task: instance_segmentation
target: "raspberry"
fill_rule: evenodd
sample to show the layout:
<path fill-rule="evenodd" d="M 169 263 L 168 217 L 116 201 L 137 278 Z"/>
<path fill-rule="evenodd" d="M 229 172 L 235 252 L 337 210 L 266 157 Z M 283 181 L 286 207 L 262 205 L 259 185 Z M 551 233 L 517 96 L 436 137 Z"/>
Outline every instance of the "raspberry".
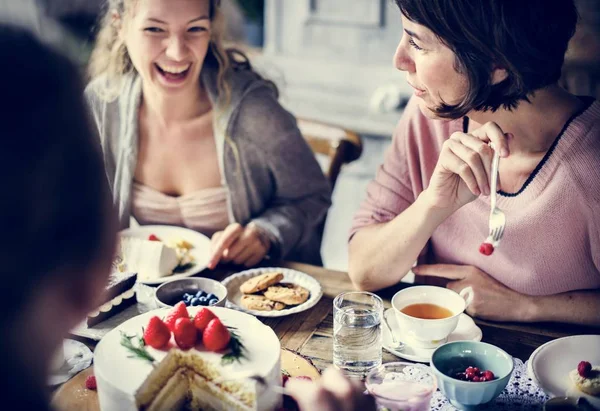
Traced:
<path fill-rule="evenodd" d="M 488 381 L 491 381 L 495 379 L 495 377 L 492 371 L 491 371 L 488 370 L 483 373 L 483 377 Z"/>
<path fill-rule="evenodd" d="M 296 378 L 294 379 L 301 380 L 312 381 L 312 378 L 308 376 L 298 376 L 293 378 Z"/>
<path fill-rule="evenodd" d="M 95 390 L 97 389 L 97 385 L 96 378 L 94 375 L 90 375 L 86 378 L 85 382 L 85 385 L 87 389 L 91 390 Z"/>
<path fill-rule="evenodd" d="M 484 255 L 489 256 L 494 252 L 494 247 L 492 244 L 483 242 L 479 248 L 479 252 Z"/>
<path fill-rule="evenodd" d="M 581 361 L 577 366 L 577 370 L 580 376 L 584 378 L 588 378 L 591 372 L 592 368 L 591 364 L 589 362 L 585 361 Z"/>

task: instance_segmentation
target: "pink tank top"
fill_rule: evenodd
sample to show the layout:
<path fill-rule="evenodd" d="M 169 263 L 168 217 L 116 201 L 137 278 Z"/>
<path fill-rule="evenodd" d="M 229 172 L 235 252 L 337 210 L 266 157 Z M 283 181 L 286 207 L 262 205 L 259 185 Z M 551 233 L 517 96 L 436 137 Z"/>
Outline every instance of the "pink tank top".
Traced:
<path fill-rule="evenodd" d="M 177 197 L 171 196 L 134 181 L 132 197 L 132 214 L 139 224 L 144 225 L 157 224 L 174 225 L 189 228 L 211 237 L 215 232 L 223 230 L 230 223 L 228 211 L 229 191 L 227 187 L 220 187 L 204 189 Z"/>

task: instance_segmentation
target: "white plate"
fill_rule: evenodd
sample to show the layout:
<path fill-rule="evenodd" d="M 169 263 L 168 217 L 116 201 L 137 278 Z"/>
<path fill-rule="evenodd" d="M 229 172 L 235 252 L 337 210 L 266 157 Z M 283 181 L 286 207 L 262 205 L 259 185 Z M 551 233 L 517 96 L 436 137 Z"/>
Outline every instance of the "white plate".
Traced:
<path fill-rule="evenodd" d="M 383 335 L 383 347 L 391 353 L 401 358 L 416 362 L 429 363 L 435 348 L 422 348 L 409 345 L 411 341 L 407 334 L 399 328 L 393 308 L 389 308 L 384 313 L 397 341 L 403 342 L 405 345 L 403 351 L 397 351 L 392 348 L 394 345 L 388 328 L 382 323 Z M 459 317 L 457 328 L 448 336 L 447 342 L 466 340 L 481 341 L 482 337 L 482 331 L 469 316 L 463 313 Z"/>
<path fill-rule="evenodd" d="M 580 361 L 588 361 L 594 366 L 600 365 L 600 335 L 577 335 L 553 340 L 541 346 L 533 352 L 528 362 L 528 371 L 529 375 L 545 393 L 552 397 L 560 396 L 584 397 L 595 407 L 600 409 L 600 398 L 588 395 L 578 390 L 569 377 L 570 371 L 576 368 Z"/>
<path fill-rule="evenodd" d="M 241 272 L 233 275 L 225 279 L 222 283 L 228 290 L 228 299 L 226 305 L 227 307 L 239 310 L 256 316 L 267 317 L 282 317 L 304 311 L 314 306 L 322 298 L 322 288 L 318 281 L 309 275 L 295 270 L 284 268 L 258 268 Z M 309 299 L 302 304 L 278 311 L 259 311 L 244 309 L 240 304 L 240 300 L 243 294 L 240 290 L 240 285 L 249 279 L 258 275 L 274 271 L 278 271 L 283 273 L 284 277 L 282 282 L 294 283 L 307 289 L 310 293 Z"/>
<path fill-rule="evenodd" d="M 138 281 L 145 284 L 154 285 L 180 278 L 189 277 L 199 273 L 207 267 L 210 257 L 210 239 L 206 236 L 196 231 L 182 227 L 162 225 L 147 225 L 127 229 L 120 232 L 120 236 L 130 237 L 134 237 L 142 239 L 147 239 L 152 233 L 163 241 L 167 243 L 172 239 L 175 240 L 182 239 L 192 244 L 194 248 L 190 250 L 190 254 L 195 258 L 195 265 L 183 272 L 153 280 L 145 280 L 138 277 Z"/>

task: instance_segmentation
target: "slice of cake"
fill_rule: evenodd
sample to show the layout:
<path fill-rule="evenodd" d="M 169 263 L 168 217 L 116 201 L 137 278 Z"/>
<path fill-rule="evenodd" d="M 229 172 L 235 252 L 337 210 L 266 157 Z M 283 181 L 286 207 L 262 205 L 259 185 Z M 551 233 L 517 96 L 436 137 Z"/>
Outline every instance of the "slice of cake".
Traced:
<path fill-rule="evenodd" d="M 256 390 L 253 384 L 249 384 L 242 381 L 229 381 L 217 383 L 213 381 L 220 381 L 222 376 L 218 368 L 206 361 L 200 356 L 173 348 L 167 355 L 153 370 L 135 394 L 136 404 L 139 410 L 146 410 L 151 411 L 179 409 L 206 410 L 217 410 L 222 409 L 243 411 L 256 409 Z"/>
<path fill-rule="evenodd" d="M 143 280 L 151 280 L 160 278 L 171 275 L 173 271 L 179 264 L 180 260 L 175 249 L 167 246 L 161 241 L 153 241 L 132 237 L 121 237 L 120 244 L 120 254 L 126 267 L 127 271 L 137 272 L 139 278 Z"/>
<path fill-rule="evenodd" d="M 237 311 L 219 307 L 210 307 L 210 311 L 243 343 L 244 355 L 231 360 L 228 349 L 215 352 L 207 350 L 201 337 L 193 348 L 184 351 L 178 348 L 174 335 L 161 350 L 145 344 L 142 335 L 147 335 L 150 318 L 156 316 L 168 323 L 169 309 L 157 310 L 135 317 L 108 333 L 97 346 L 94 360 L 100 406 L 102 411 L 173 410 L 179 409 L 206 410 L 258 410 L 263 411 L 277 409 L 282 400 L 280 395 L 269 389 L 268 385 L 281 385 L 280 346 L 279 340 L 271 328 L 263 324 L 253 316 Z M 250 373 L 263 376 L 267 382 L 267 386 L 260 385 L 251 380 L 233 379 L 237 375 Z M 189 318 L 195 316 L 203 307 L 188 307 Z M 143 352 L 140 356 L 138 347 L 142 347 Z"/>
<path fill-rule="evenodd" d="M 581 361 L 578 365 L 577 369 L 572 370 L 569 375 L 574 384 L 576 385 L 579 390 L 587 394 L 595 396 L 600 396 L 600 366 L 592 366 L 588 361 Z"/>
<path fill-rule="evenodd" d="M 113 272 L 109 278 L 109 282 L 106 288 L 102 305 L 95 311 L 89 314 L 87 318 L 87 326 L 91 327 L 122 311 L 126 308 L 137 302 L 136 294 L 134 288 L 137 278 L 137 274 L 130 272 Z"/>

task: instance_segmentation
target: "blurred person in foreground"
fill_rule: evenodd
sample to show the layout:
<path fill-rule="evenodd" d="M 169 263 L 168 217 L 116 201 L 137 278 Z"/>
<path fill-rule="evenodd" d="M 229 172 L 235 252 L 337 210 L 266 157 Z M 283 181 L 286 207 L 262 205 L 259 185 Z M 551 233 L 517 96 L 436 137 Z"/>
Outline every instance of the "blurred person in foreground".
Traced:
<path fill-rule="evenodd" d="M 83 97 L 83 86 L 76 66 L 57 50 L 43 43 L 30 30 L 11 24 L 0 23 L 0 60 L 12 62 L 1 66 L 0 73 L 7 80 L 2 87 L 3 97 L 11 104 L 0 112 L 2 151 L 0 166 L 0 182 L 7 195 L 0 204 L 0 224 L 3 230 L 0 273 L 3 292 L 0 302 L 0 363 L 3 367 L 0 379 L 0 397 L 14 409 L 39 411 L 50 409 L 47 379 L 53 357 L 70 330 L 82 321 L 99 302 L 108 278 L 115 250 L 117 223 L 103 166 L 100 148 Z M 369 410 L 373 400 L 362 395 L 362 387 L 346 379 L 337 371 L 326 372 L 320 383 L 291 382 L 290 391 L 304 410 L 321 409 Z"/>

